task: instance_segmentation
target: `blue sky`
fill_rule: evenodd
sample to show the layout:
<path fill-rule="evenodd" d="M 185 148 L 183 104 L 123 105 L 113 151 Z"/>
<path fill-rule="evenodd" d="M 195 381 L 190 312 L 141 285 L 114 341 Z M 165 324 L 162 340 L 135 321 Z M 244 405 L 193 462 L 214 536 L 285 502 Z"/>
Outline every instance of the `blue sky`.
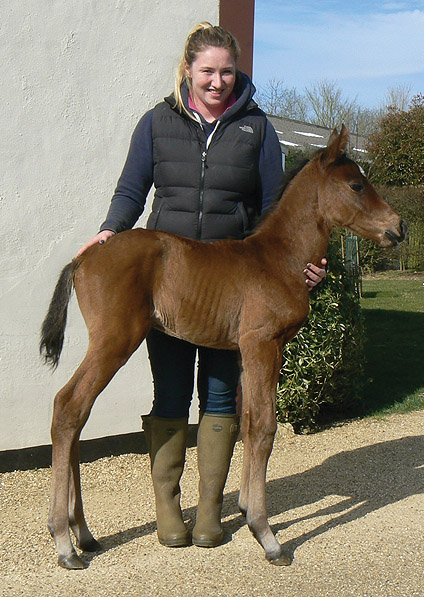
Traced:
<path fill-rule="evenodd" d="M 295 87 L 300 94 L 304 88 L 324 79 L 336 82 L 348 98 L 357 98 L 359 106 L 372 108 L 381 104 L 389 87 L 410 86 L 412 95 L 424 91 L 424 0 L 410 1 L 355 1 L 323 0 L 319 1 L 299 0 L 256 0 L 255 19 L 254 69 L 253 78 L 256 87 L 264 86 L 270 79 L 282 80 L 287 88 Z"/>

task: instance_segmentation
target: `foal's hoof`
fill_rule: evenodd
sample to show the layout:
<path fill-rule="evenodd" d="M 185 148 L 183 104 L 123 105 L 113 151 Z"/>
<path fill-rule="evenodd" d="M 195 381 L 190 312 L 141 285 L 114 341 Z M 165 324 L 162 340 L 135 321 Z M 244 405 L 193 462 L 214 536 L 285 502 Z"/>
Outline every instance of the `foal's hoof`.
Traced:
<path fill-rule="evenodd" d="M 290 553 L 282 551 L 278 557 L 274 558 L 266 556 L 266 558 L 269 562 L 270 563 L 277 566 L 290 566 L 293 560 L 293 556 Z"/>
<path fill-rule="evenodd" d="M 58 560 L 58 564 L 62 567 L 69 570 L 85 569 L 89 566 L 75 553 L 70 554 L 72 555 L 66 556 L 59 556 Z"/>
<path fill-rule="evenodd" d="M 102 550 L 102 546 L 98 541 L 93 538 L 92 539 L 87 541 L 78 543 L 78 547 L 82 550 L 88 552 L 93 552 L 100 551 Z"/>

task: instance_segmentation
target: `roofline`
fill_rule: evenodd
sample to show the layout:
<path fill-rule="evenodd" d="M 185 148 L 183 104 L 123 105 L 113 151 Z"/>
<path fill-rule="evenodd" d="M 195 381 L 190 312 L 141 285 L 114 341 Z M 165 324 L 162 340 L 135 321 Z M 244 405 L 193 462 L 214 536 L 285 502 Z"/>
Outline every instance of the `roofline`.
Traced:
<path fill-rule="evenodd" d="M 303 121 L 286 117 L 277 116 L 272 114 L 266 114 L 267 118 L 271 118 L 276 119 L 288 121 L 295 123 L 311 126 L 322 129 L 327 131 L 331 131 L 335 129 L 321 125 L 320 125 L 305 121 Z"/>

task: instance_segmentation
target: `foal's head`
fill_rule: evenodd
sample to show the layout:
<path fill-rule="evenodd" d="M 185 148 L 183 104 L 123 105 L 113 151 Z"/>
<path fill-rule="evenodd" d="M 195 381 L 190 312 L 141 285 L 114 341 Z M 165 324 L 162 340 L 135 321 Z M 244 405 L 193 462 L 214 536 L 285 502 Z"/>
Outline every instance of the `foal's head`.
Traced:
<path fill-rule="evenodd" d="M 406 225 L 376 191 L 361 171 L 358 165 L 346 156 L 345 151 L 349 136 L 348 130 L 343 125 L 340 133 L 334 130 L 330 138 L 326 149 L 316 153 L 310 161 L 316 163 L 320 177 L 318 188 L 318 202 L 321 215 L 330 227 L 335 226 L 347 227 L 357 234 L 370 238 L 382 246 L 386 247 L 397 244 L 405 238 Z"/>

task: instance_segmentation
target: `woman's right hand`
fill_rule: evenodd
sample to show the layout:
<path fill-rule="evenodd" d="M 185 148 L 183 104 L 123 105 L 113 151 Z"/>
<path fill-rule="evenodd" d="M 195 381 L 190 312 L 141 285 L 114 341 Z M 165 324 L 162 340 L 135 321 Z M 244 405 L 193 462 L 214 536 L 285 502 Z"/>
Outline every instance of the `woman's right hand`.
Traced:
<path fill-rule="evenodd" d="M 116 233 L 110 230 L 103 230 L 87 242 L 78 252 L 76 256 L 77 257 L 78 257 L 83 253 L 91 246 L 97 243 L 103 244 L 104 243 L 110 238 L 116 234 Z"/>

